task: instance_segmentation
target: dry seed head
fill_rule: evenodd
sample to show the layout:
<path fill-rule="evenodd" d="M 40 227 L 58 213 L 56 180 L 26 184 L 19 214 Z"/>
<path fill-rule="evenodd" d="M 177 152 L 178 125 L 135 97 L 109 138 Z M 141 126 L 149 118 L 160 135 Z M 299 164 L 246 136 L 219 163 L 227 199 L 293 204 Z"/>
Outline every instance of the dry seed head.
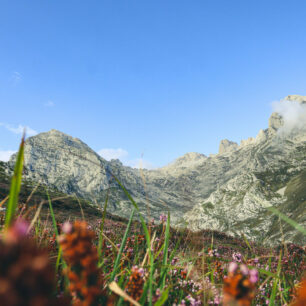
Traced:
<path fill-rule="evenodd" d="M 74 305 L 79 305 L 86 306 L 95 305 L 101 293 L 102 283 L 99 277 L 99 272 L 97 267 L 98 259 L 98 255 L 96 247 L 93 244 L 93 240 L 95 236 L 94 232 L 88 228 L 87 223 L 83 221 L 75 221 L 74 225 L 65 223 L 63 229 L 64 234 L 59 236 L 59 242 L 62 248 L 64 258 L 68 266 L 66 273 L 70 282 L 69 289 L 74 300 Z"/>

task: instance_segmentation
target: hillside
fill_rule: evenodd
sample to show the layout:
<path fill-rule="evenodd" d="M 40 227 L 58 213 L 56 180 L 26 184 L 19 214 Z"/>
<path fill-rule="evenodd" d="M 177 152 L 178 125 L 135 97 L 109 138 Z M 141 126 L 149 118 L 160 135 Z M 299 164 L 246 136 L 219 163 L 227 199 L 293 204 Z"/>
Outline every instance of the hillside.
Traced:
<path fill-rule="evenodd" d="M 305 199 L 302 187 L 305 183 L 306 155 L 306 134 L 305 123 L 301 122 L 298 127 L 287 132 L 283 131 L 284 121 L 279 114 L 273 113 L 270 118 L 268 128 L 260 131 L 257 137 L 242 141 L 240 145 L 227 140 L 221 141 L 219 154 L 207 157 L 198 153 L 188 153 L 168 166 L 154 170 L 140 170 L 123 166 L 119 160 L 106 161 L 80 140 L 55 130 L 28 138 L 26 142 L 25 153 L 26 178 L 39 182 L 69 194 L 75 194 L 99 206 L 103 205 L 106 194 L 110 190 L 109 212 L 119 216 L 128 217 L 131 211 L 131 204 L 112 177 L 113 173 L 127 189 L 138 203 L 143 214 L 149 218 L 153 217 L 157 219 L 162 212 L 171 211 L 173 225 L 182 227 L 186 226 L 193 230 L 209 229 L 220 230 L 233 235 L 244 233 L 247 238 L 274 243 L 284 238 L 292 242 L 305 243 L 304 239 L 296 231 L 284 224 L 284 237 L 279 229 L 278 217 L 273 216 L 265 208 L 272 205 L 305 226 Z M 287 100 L 305 104 L 306 98 L 301 96 L 287 96 Z"/>

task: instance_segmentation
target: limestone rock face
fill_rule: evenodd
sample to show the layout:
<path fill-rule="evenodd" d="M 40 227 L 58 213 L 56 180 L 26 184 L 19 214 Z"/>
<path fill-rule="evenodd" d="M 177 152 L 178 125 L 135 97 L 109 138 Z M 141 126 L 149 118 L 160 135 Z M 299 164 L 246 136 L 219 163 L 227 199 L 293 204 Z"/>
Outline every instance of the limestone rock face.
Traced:
<path fill-rule="evenodd" d="M 238 148 L 238 144 L 235 142 L 230 141 L 226 139 L 222 140 L 221 141 L 219 147 L 219 154 L 224 154 L 222 153 L 233 151 L 237 149 Z"/>
<path fill-rule="evenodd" d="M 284 124 L 284 120 L 282 116 L 276 112 L 274 112 L 269 119 L 269 128 L 270 132 L 274 133 L 281 128 Z M 306 105 L 306 96 L 294 95 L 288 95 L 288 96 L 283 99 L 283 100 L 288 101 L 297 102 L 302 105 Z"/>
<path fill-rule="evenodd" d="M 282 126 L 283 126 L 284 121 L 283 120 L 282 116 L 275 112 L 274 112 L 269 119 L 269 128 L 274 131 L 276 131 Z"/>
<path fill-rule="evenodd" d="M 256 140 L 252 137 L 249 137 L 249 138 L 245 140 L 241 140 L 241 144 L 240 145 L 241 147 L 249 145 L 254 143 L 255 141 Z"/>
<path fill-rule="evenodd" d="M 306 96 L 296 95 L 287 95 L 289 96 L 285 97 L 285 100 L 290 101 L 296 101 L 300 103 L 301 104 L 306 104 Z"/>
<path fill-rule="evenodd" d="M 152 170 L 141 170 L 123 166 L 119 160 L 106 161 L 80 140 L 55 130 L 28 138 L 25 147 L 25 164 L 28 178 L 59 189 L 64 192 L 88 199 L 96 205 L 103 205 L 106 196 L 109 192 L 109 212 L 128 218 L 133 207 L 112 176 L 116 176 L 129 192 L 138 204 L 142 214 L 149 219 L 153 218 L 157 219 L 161 213 L 170 210 L 172 224 L 179 227 L 187 226 L 193 230 L 206 229 L 214 229 L 237 235 L 243 232 L 247 238 L 275 243 L 281 238 L 278 218 L 273 216 L 267 209 L 271 205 L 291 217 L 302 226 L 306 226 L 305 196 L 303 193 L 305 189 L 300 187 L 306 185 L 306 132 L 296 130 L 296 135 L 287 136 L 275 132 L 282 124 L 282 118 L 276 114 L 272 114 L 268 129 L 260 131 L 256 139 L 252 138 L 244 142 L 239 146 L 235 143 L 225 140 L 221 142 L 219 154 L 208 156 L 198 153 L 188 153 L 163 168 Z M 284 234 L 286 240 L 301 243 L 306 243 L 304 236 L 300 236 L 294 228 L 289 227 Z M 306 99 L 294 96 L 303 103 Z M 292 198 L 292 194 L 300 197 Z M 278 191 L 285 190 L 284 194 Z M 14 157 L 9 163 L 13 163 Z"/>

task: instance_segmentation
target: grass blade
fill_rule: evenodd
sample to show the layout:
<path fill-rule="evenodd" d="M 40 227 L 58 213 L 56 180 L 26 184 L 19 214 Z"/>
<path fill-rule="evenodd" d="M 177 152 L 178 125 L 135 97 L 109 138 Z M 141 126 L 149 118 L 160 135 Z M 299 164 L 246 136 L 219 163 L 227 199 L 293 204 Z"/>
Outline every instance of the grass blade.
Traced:
<path fill-rule="evenodd" d="M 275 299 L 277 291 L 277 287 L 279 280 L 279 278 L 281 270 L 281 266 L 282 252 L 280 252 L 278 264 L 277 269 L 277 276 L 278 277 L 274 278 L 272 290 L 271 296 L 269 302 L 269 306 L 274 306 L 275 304 Z"/>
<path fill-rule="evenodd" d="M 59 234 L 58 231 L 56 221 L 53 209 L 51 200 L 47 189 L 46 192 L 48 200 L 50 212 L 52 220 L 52 222 L 55 234 L 57 238 Z"/>
<path fill-rule="evenodd" d="M 120 248 L 115 261 L 112 273 L 110 278 L 110 282 L 112 282 L 114 279 L 116 275 L 116 274 L 120 261 L 128 236 L 132 222 L 135 211 L 135 209 L 133 210 L 128 223 L 124 236 L 121 243 Z"/>
<path fill-rule="evenodd" d="M 137 204 L 126 189 L 121 183 L 116 176 L 112 174 L 113 177 L 118 184 L 124 192 L 125 194 L 129 199 L 137 211 L 138 211 L 140 220 L 144 231 L 147 245 L 150 262 L 150 270 L 148 282 L 149 297 L 149 305 L 151 306 L 152 304 L 152 294 L 153 296 L 152 287 L 153 283 L 154 265 L 154 260 L 153 255 L 151 249 L 151 241 L 149 231 L 144 219 L 140 213 L 140 212 L 139 208 Z"/>
<path fill-rule="evenodd" d="M 167 224 L 166 226 L 165 235 L 163 260 L 162 265 L 163 269 L 162 267 L 161 273 L 163 276 L 163 278 L 161 286 L 162 290 L 165 286 L 166 280 L 166 275 L 167 275 L 166 271 L 168 270 L 167 264 L 168 254 L 168 250 L 170 231 L 170 212 L 168 212 Z"/>
<path fill-rule="evenodd" d="M 47 194 L 50 211 L 51 216 L 54 230 L 56 237 L 57 238 L 58 238 L 59 234 L 58 231 L 55 217 L 53 209 L 51 200 L 49 195 L 48 190 L 46 190 L 46 194 Z M 60 262 L 62 261 L 63 266 L 65 267 L 66 265 L 64 261 L 62 259 L 62 250 L 58 242 L 58 239 L 57 239 L 56 239 L 58 247 L 58 251 L 56 265 L 56 274 L 54 275 L 57 275 L 58 270 Z"/>
<path fill-rule="evenodd" d="M 278 216 L 283 220 L 289 224 L 297 230 L 306 235 L 306 229 L 304 228 L 296 222 L 285 215 L 275 208 L 273 207 L 266 208 L 274 214 Z"/>
<path fill-rule="evenodd" d="M 120 296 L 129 302 L 133 305 L 138 306 L 140 306 L 140 304 L 131 297 L 124 292 L 118 285 L 116 282 L 111 282 L 109 285 L 110 290 L 114 292 L 116 294 Z"/>
<path fill-rule="evenodd" d="M 6 212 L 5 219 L 5 228 L 7 229 L 11 224 L 18 206 L 18 200 L 21 184 L 24 159 L 24 149 L 25 139 L 25 135 L 24 133 L 17 155 L 16 160 L 13 177 L 12 176 L 10 191 L 9 196 L 9 200 Z"/>
<path fill-rule="evenodd" d="M 101 259 L 102 251 L 101 253 L 103 242 L 103 235 L 104 226 L 106 215 L 107 208 L 109 196 L 109 189 L 108 189 L 105 201 L 102 215 L 102 219 L 101 223 L 99 239 L 98 246 L 99 261 Z"/>

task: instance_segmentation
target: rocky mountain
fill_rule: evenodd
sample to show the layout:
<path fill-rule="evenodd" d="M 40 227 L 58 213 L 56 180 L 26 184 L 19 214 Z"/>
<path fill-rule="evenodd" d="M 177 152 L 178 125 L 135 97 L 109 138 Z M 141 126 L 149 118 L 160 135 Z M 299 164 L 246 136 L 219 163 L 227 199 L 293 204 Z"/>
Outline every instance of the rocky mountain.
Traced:
<path fill-rule="evenodd" d="M 98 205 L 103 205 L 107 192 L 110 196 L 109 207 L 110 212 L 125 217 L 130 215 L 132 206 L 112 177 L 113 173 L 128 190 L 139 205 L 142 213 L 149 218 L 158 218 L 160 213 L 170 210 L 172 223 L 177 226 L 187 226 L 194 230 L 209 228 L 226 232 L 235 235 L 243 233 L 247 238 L 270 242 L 276 242 L 282 239 L 305 244 L 305 237 L 272 214 L 266 207 L 272 206 L 283 212 L 303 226 L 306 226 L 306 193 L 306 122 L 302 122 L 288 131 L 284 131 L 285 121 L 284 114 L 273 113 L 270 118 L 268 128 L 260 131 L 256 138 L 250 138 L 238 144 L 227 140 L 221 140 L 219 153 L 208 157 L 199 153 L 188 153 L 163 168 L 152 170 L 141 170 L 123 166 L 119 160 L 106 161 L 79 139 L 74 138 L 56 130 L 52 130 L 27 139 L 25 149 L 25 162 L 27 177 L 58 189 L 63 192 L 87 199 Z M 306 96 L 287 96 L 285 100 L 306 107 Z M 14 156 L 10 162 L 14 161 Z"/>

